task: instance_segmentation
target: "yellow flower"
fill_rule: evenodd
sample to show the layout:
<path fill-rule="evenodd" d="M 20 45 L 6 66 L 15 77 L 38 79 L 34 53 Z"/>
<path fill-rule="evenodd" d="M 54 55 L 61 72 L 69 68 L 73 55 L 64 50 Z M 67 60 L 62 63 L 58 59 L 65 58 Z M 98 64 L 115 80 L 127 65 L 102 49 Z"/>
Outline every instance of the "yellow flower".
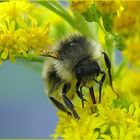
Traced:
<path fill-rule="evenodd" d="M 140 15 L 140 11 L 139 7 L 140 1 L 131 1 L 123 0 L 121 3 L 121 9 L 124 9 L 120 11 L 117 17 L 116 15 L 113 22 L 113 25 L 114 31 L 120 34 L 125 34 L 130 35 L 128 34 L 139 32 L 140 18 L 139 13 Z"/>
<path fill-rule="evenodd" d="M 80 0 L 72 0 L 71 6 L 73 10 L 76 10 L 80 12 L 80 13 L 84 13 L 89 9 L 87 8 L 91 8 L 89 7 L 95 2 L 92 0 L 86 0 L 88 1 Z"/>
<path fill-rule="evenodd" d="M 140 36 L 138 35 L 134 35 L 133 37 L 129 37 L 125 42 L 126 42 L 126 49 L 124 49 L 123 54 L 124 56 L 128 58 L 129 62 L 131 62 L 131 63 L 136 65 L 140 65 Z"/>
<path fill-rule="evenodd" d="M 48 37 L 48 35 L 50 31 L 50 25 L 49 23 L 43 24 L 39 26 L 37 20 L 35 19 L 39 17 L 34 16 L 33 18 L 29 13 L 29 11 L 34 11 L 34 9 L 39 10 L 37 7 L 28 1 L 24 0 L 20 1 L 14 0 L 12 1 L 0 3 L 0 52 L 0 60 L 5 60 L 9 58 L 13 63 L 15 61 L 15 57 L 26 57 L 30 56 L 30 55 L 35 57 L 39 55 L 40 54 L 40 50 L 45 49 L 47 49 L 47 47 L 50 43 L 50 41 Z"/>
<path fill-rule="evenodd" d="M 138 0 L 131 1 L 125 0 L 123 0 L 122 3 L 122 4 L 125 9 L 126 10 L 132 12 L 130 13 L 135 13 L 135 15 L 139 16 L 140 12 L 140 7 L 139 9 L 140 1 Z"/>
<path fill-rule="evenodd" d="M 75 104 L 75 107 L 81 119 L 77 120 L 63 112 L 58 112 L 59 120 L 57 127 L 54 134 L 51 136 L 56 140 L 59 136 L 60 137 L 66 140 L 76 139 L 77 140 L 85 140 L 87 139 L 92 140 L 103 139 L 107 140 L 116 139 L 125 140 L 130 139 L 128 140 L 137 139 L 140 135 L 140 128 L 139 124 L 140 114 L 140 108 L 137 103 L 135 104 L 131 104 L 128 109 L 124 107 L 114 107 L 110 105 L 109 104 L 105 106 L 102 104 L 98 104 L 91 109 L 89 103 L 87 103 L 85 108 L 83 108 Z"/>
<path fill-rule="evenodd" d="M 32 55 L 32 53 L 36 56 L 40 55 L 40 51 L 41 49 L 43 50 L 47 50 L 47 46 L 51 44 L 51 42 L 48 37 L 48 33 L 50 32 L 50 24 L 47 24 L 40 27 L 37 26 L 36 20 L 32 20 L 32 25 L 25 30 L 25 35 L 27 36 L 25 36 L 27 40 L 26 44 L 28 49 L 29 49 L 29 51 Z"/>
<path fill-rule="evenodd" d="M 24 0 L 19 1 L 17 0 L 11 0 L 13 1 L 5 2 L 0 3 L 0 19 L 3 20 L 17 20 L 18 22 L 19 18 L 23 17 L 26 18 L 27 15 L 33 7 L 33 5 L 28 2 L 30 1 Z"/>
<path fill-rule="evenodd" d="M 140 79 L 140 71 L 136 70 L 124 69 L 122 73 L 122 74 L 121 78 L 117 79 L 114 83 L 115 84 L 115 88 L 118 90 L 120 96 L 124 96 L 122 97 L 127 98 L 130 100 L 135 101 L 139 101 L 140 97 L 140 85 L 139 87 Z"/>
<path fill-rule="evenodd" d="M 113 28 L 114 32 L 121 34 L 129 34 L 133 33 L 137 31 L 137 29 L 138 25 L 137 27 L 138 20 L 136 16 L 133 16 L 135 15 L 131 13 L 126 11 L 123 11 L 120 16 L 115 16 L 113 23 Z"/>
<path fill-rule="evenodd" d="M 120 78 L 119 77 L 117 81 L 114 81 L 115 87 L 115 89 L 119 92 L 121 92 L 118 94 L 122 94 L 125 96 L 120 96 L 120 98 L 116 98 L 116 96 L 110 87 L 106 85 L 103 90 L 102 101 L 102 103 L 100 104 L 93 105 L 92 102 L 91 98 L 87 93 L 84 97 L 87 101 L 84 108 L 82 108 L 81 101 L 82 100 L 76 98 L 72 101 L 78 114 L 79 114 L 80 118 L 79 120 L 74 119 L 73 117 L 67 114 L 60 111 L 58 113 L 59 120 L 54 134 L 52 136 L 55 140 L 59 137 L 68 140 L 74 139 L 79 140 L 87 140 L 85 139 L 93 140 L 102 139 L 109 140 L 116 139 L 123 140 L 127 140 L 138 139 L 140 136 L 140 108 L 139 99 L 138 101 L 129 99 L 128 98 L 124 99 L 124 97 L 128 96 L 128 92 L 131 92 L 132 97 L 133 97 L 132 93 L 135 92 L 140 93 L 137 89 L 139 85 L 139 77 L 134 84 L 132 84 L 133 78 L 137 78 L 135 77 L 131 78 L 131 75 L 130 77 L 128 76 L 132 74 L 128 70 L 128 73 L 125 73 L 124 78 Z M 98 99 L 98 93 L 96 92 L 97 97 L 95 98 Z M 128 82 L 128 78 L 130 82 Z M 118 85 L 118 87 L 115 86 Z"/>
<path fill-rule="evenodd" d="M 104 14 L 113 13 L 117 12 L 118 9 L 119 11 L 120 5 L 120 0 L 95 0 L 95 4 L 97 8 L 100 12 Z"/>

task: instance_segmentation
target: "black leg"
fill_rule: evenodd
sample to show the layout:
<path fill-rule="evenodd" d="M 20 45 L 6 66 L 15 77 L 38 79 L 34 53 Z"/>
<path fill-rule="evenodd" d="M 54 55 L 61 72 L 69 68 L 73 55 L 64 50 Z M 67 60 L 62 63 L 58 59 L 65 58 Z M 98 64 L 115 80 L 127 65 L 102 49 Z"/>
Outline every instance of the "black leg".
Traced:
<path fill-rule="evenodd" d="M 102 73 L 103 75 L 100 81 L 98 81 L 95 79 L 93 79 L 95 82 L 99 84 L 99 103 L 101 103 L 101 98 L 102 88 L 106 75 L 105 71 L 100 71 L 101 75 Z"/>
<path fill-rule="evenodd" d="M 90 94 L 93 104 L 96 104 L 96 101 L 93 88 L 92 86 L 90 89 L 89 87 Z"/>
<path fill-rule="evenodd" d="M 82 102 L 82 106 L 84 109 L 84 101 L 86 101 L 83 97 L 82 91 L 83 83 L 82 86 L 80 81 L 77 81 L 76 86 L 76 92 L 79 98 L 80 98 Z M 80 90 L 79 92 L 79 88 L 80 86 Z"/>
<path fill-rule="evenodd" d="M 111 62 L 108 56 L 105 52 L 102 52 L 103 55 L 104 53 L 104 58 L 106 65 L 108 69 L 108 73 L 109 77 L 110 86 L 113 87 L 112 85 L 112 81 L 111 68 Z"/>
<path fill-rule="evenodd" d="M 66 96 L 67 91 L 69 90 L 71 85 L 69 84 L 71 83 L 68 83 L 64 84 L 62 91 L 63 99 L 66 106 L 71 110 L 73 114 L 76 119 L 80 119 L 80 118 L 77 113 L 74 109 L 74 107 L 72 103 Z"/>
<path fill-rule="evenodd" d="M 104 74 L 103 75 L 100 81 L 99 94 L 99 103 L 101 103 L 101 98 L 102 88 L 104 81 L 106 77 L 106 73 L 104 71 L 100 71 L 100 73 Z"/>
<path fill-rule="evenodd" d="M 104 58 L 106 65 L 108 69 L 109 81 L 111 87 L 114 92 L 115 92 L 117 96 L 118 98 L 118 93 L 114 90 L 112 82 L 112 78 L 111 69 L 111 62 L 108 56 L 105 52 L 102 52 L 103 55 L 104 53 Z"/>
<path fill-rule="evenodd" d="M 65 106 L 54 98 L 53 97 L 49 97 L 49 99 L 53 102 L 56 107 L 62 111 L 67 113 L 71 115 L 72 114 L 68 111 L 67 110 Z"/>
<path fill-rule="evenodd" d="M 83 98 L 82 89 L 84 85 L 82 84 L 80 87 L 81 98 L 82 102 L 82 106 L 84 109 L 84 101 L 85 101 L 87 100 Z"/>

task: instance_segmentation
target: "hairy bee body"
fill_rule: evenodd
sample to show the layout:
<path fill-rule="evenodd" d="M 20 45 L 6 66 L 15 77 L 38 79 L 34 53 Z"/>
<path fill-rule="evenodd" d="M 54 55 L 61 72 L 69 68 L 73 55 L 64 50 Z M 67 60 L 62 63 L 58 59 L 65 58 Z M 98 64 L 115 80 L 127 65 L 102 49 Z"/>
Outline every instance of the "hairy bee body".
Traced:
<path fill-rule="evenodd" d="M 75 110 L 73 105 L 70 100 L 71 100 L 74 95 L 77 94 L 82 101 L 82 106 L 84 106 L 84 101 L 81 89 L 84 86 L 88 88 L 89 88 L 92 99 L 94 104 L 96 103 L 94 98 L 93 85 L 94 81 L 100 85 L 100 89 L 99 102 L 101 99 L 100 100 L 102 84 L 104 82 L 106 74 L 102 69 L 101 71 L 101 64 L 100 66 L 102 55 L 103 54 L 104 54 L 104 58 L 109 69 L 109 71 L 111 67 L 110 62 L 106 54 L 101 51 L 101 49 L 100 45 L 95 42 L 95 41 L 88 39 L 84 36 L 80 34 L 76 33 L 67 37 L 64 39 L 60 40 L 59 45 L 52 50 L 58 55 L 58 59 L 51 58 L 47 58 L 46 62 L 44 66 L 43 74 L 43 78 L 45 83 L 46 91 L 52 101 L 57 107 L 63 111 L 68 112 L 67 109 L 71 111 L 73 114 L 75 118 L 80 118 L 79 117 Z M 103 75 L 100 81 L 96 80 L 99 74 Z"/>

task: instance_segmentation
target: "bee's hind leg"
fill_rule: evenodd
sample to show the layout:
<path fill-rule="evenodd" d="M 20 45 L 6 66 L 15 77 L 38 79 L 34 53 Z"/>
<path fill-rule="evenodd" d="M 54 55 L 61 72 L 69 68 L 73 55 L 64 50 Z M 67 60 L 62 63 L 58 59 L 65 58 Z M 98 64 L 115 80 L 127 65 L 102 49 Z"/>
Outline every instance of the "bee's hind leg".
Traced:
<path fill-rule="evenodd" d="M 77 113 L 74 108 L 74 105 L 72 103 L 66 96 L 67 91 L 70 89 L 71 85 L 70 83 L 65 83 L 62 90 L 63 99 L 66 106 L 71 110 L 73 114 L 76 119 L 80 119 L 79 115 Z"/>
<path fill-rule="evenodd" d="M 66 114 L 70 115 L 72 114 L 68 111 L 67 110 L 65 106 L 54 98 L 55 97 L 50 97 L 49 95 L 49 99 L 53 102 L 56 107 L 62 111 L 68 113 Z"/>

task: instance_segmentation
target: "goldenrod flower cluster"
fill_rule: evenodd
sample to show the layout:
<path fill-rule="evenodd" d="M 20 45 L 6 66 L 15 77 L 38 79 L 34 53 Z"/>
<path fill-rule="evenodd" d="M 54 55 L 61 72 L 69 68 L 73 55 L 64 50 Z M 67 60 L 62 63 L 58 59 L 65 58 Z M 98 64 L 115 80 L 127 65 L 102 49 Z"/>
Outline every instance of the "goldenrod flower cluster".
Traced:
<path fill-rule="evenodd" d="M 21 1 L 12 0 L 14 1 L 4 2 L 0 3 L 0 58 L 1 62 L 3 60 L 10 59 L 12 62 L 15 61 L 15 57 L 27 57 L 31 55 L 32 56 L 37 56 L 40 54 L 40 50 L 46 48 L 49 42 L 48 38 L 48 34 L 50 31 L 50 27 L 49 23 L 38 25 L 37 19 L 36 19 L 38 15 L 35 11 L 36 10 L 41 10 L 38 8 L 36 8 L 35 4 L 32 4 L 31 2 L 23 0 Z"/>
<path fill-rule="evenodd" d="M 98 10 L 104 14 L 114 13 L 118 11 L 120 8 L 120 0 L 95 0 L 95 4 Z"/>
<path fill-rule="evenodd" d="M 121 78 L 119 78 L 115 81 L 114 85 L 115 83 L 115 86 L 117 89 L 119 93 L 122 98 L 127 98 L 131 101 L 135 101 L 139 102 L 140 96 L 140 89 L 139 85 L 140 81 L 140 71 L 135 69 L 127 69 L 129 68 L 123 70 Z M 134 83 L 132 82 L 133 80 L 134 82 Z"/>
<path fill-rule="evenodd" d="M 140 15 L 139 17 L 140 12 L 139 5 L 140 5 L 140 1 L 122 1 L 121 5 L 123 8 L 122 12 L 120 12 L 120 14 L 114 18 L 113 25 L 113 30 L 118 34 L 124 38 L 123 42 L 124 42 L 126 48 L 123 51 L 123 55 L 129 60 L 131 64 L 138 65 L 140 64 L 140 55 L 139 51 L 140 41 L 140 28 L 139 30 L 140 22 Z"/>
<path fill-rule="evenodd" d="M 114 30 L 119 33 L 124 34 L 136 33 L 139 29 L 138 27 L 140 22 L 140 18 L 139 15 L 140 11 L 139 7 L 140 1 L 133 1 L 135 2 L 129 1 L 122 1 L 121 6 L 123 10 L 121 11 L 119 15 L 115 17 L 114 22 Z M 134 13 L 136 14 L 133 14 Z"/>
<path fill-rule="evenodd" d="M 85 139 L 92 140 L 102 139 L 109 140 L 113 139 L 128 140 L 139 139 L 140 135 L 140 107 L 138 103 L 138 102 L 133 103 L 124 101 L 119 99 L 113 98 L 113 94 L 109 88 L 109 86 L 105 91 L 104 95 L 103 96 L 103 102 L 102 104 L 98 104 L 95 106 L 92 105 L 90 99 L 88 99 L 88 103 L 84 103 L 87 105 L 83 109 L 80 105 L 80 99 L 78 103 L 79 104 L 75 104 L 75 107 L 80 116 L 80 120 L 77 120 L 63 112 L 58 112 L 59 120 L 56 130 L 54 135 L 51 136 L 55 139 L 56 139 L 60 136 L 66 140 L 74 139 L 81 140 L 87 140 Z"/>
<path fill-rule="evenodd" d="M 72 0 L 71 6 L 73 10 L 76 10 L 80 12 L 81 13 L 83 13 L 87 11 L 88 9 L 89 7 L 90 9 L 91 5 L 95 2 L 91 0 L 86 1 L 76 0 Z"/>

